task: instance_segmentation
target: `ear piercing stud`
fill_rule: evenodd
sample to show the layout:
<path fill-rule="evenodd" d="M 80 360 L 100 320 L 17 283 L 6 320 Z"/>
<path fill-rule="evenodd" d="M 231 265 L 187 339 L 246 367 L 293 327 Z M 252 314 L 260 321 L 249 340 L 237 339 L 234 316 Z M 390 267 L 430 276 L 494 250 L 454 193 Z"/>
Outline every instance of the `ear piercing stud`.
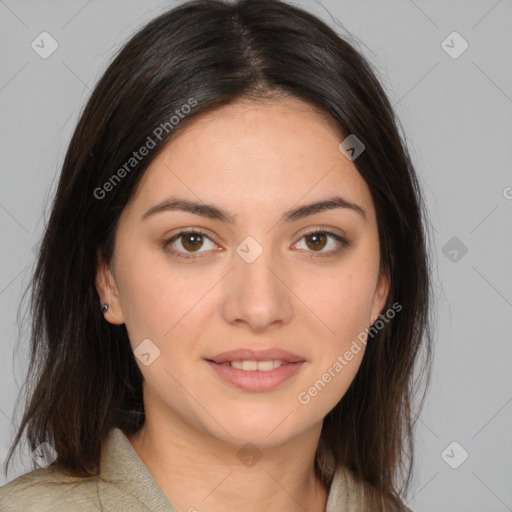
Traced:
<path fill-rule="evenodd" d="M 102 306 L 101 311 L 103 314 L 107 312 L 106 311 L 108 310 L 109 305 L 106 303 Z"/>

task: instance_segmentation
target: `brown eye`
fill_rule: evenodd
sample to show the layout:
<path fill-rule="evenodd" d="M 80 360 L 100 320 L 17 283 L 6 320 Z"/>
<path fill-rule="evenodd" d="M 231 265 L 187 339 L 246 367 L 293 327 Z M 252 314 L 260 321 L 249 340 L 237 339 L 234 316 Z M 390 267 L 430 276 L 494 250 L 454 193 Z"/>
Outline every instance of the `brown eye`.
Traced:
<path fill-rule="evenodd" d="M 203 240 L 203 236 L 198 233 L 186 233 L 181 236 L 181 242 L 183 247 L 188 251 L 194 251 L 201 247 Z"/>
<path fill-rule="evenodd" d="M 350 246 L 350 243 L 343 237 L 328 231 L 317 230 L 313 232 L 303 234 L 302 239 L 298 242 L 301 243 L 304 239 L 305 251 L 311 253 L 318 253 L 317 256 L 332 256 Z M 326 248 L 327 246 L 327 250 L 323 250 Z"/>
<path fill-rule="evenodd" d="M 325 246 L 327 241 L 327 237 L 323 232 L 316 233 L 305 235 L 306 243 L 308 247 L 314 250 L 322 250 Z"/>
<path fill-rule="evenodd" d="M 188 231 L 183 231 L 164 242 L 163 246 L 166 251 L 179 257 L 188 258 L 192 258 L 196 257 L 195 254 L 200 255 L 210 249 L 214 249 L 216 245 L 207 234 L 197 230 L 192 230 Z"/>

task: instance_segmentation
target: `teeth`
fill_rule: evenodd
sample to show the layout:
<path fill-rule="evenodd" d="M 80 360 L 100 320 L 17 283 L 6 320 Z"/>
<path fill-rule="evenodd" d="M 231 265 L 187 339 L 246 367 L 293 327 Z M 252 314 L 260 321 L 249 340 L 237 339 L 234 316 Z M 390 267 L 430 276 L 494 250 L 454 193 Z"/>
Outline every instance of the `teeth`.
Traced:
<path fill-rule="evenodd" d="M 232 361 L 231 364 L 232 367 L 246 371 L 252 370 L 265 371 L 269 371 L 279 367 L 283 364 L 287 364 L 279 360 L 256 361 L 252 360 L 247 360 L 243 361 Z"/>

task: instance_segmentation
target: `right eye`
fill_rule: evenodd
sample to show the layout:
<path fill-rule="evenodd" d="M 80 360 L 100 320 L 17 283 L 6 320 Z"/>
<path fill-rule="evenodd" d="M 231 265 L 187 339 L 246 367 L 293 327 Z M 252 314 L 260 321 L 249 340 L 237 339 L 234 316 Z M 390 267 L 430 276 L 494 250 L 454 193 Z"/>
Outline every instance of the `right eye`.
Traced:
<path fill-rule="evenodd" d="M 198 229 L 192 229 L 188 230 L 184 230 L 180 232 L 164 242 L 164 247 L 166 251 L 179 257 L 186 258 L 186 259 L 195 258 L 194 253 L 206 252 L 206 250 L 200 250 L 204 245 L 206 240 L 210 242 L 213 246 L 217 246 L 214 243 L 206 233 Z M 213 247 L 208 248 L 212 249 Z"/>

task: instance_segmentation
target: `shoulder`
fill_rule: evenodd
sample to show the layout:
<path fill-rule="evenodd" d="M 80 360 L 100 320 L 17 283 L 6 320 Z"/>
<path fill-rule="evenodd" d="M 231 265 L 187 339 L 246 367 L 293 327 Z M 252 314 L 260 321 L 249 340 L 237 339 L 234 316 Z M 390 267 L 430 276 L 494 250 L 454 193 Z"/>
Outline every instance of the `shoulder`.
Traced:
<path fill-rule="evenodd" d="M 104 510 L 105 501 L 101 497 L 108 490 L 108 494 L 114 499 L 119 498 L 117 490 L 99 477 L 77 477 L 69 475 L 57 468 L 51 466 L 29 472 L 0 487 L 0 512 L 68 512 L 72 510 L 77 512 L 95 510 Z"/>
<path fill-rule="evenodd" d="M 71 477 L 54 468 L 49 467 L 35 470 L 23 475 L 0 487 L 0 508 L 1 512 L 28 511 L 51 511 L 69 510 L 70 502 L 74 503 L 78 495 L 81 482 L 76 478 Z"/>
<path fill-rule="evenodd" d="M 383 497 L 376 491 L 375 487 L 368 482 L 359 480 L 350 469 L 341 466 L 338 467 L 331 486 L 330 499 L 326 512 L 334 512 L 340 510 L 351 512 L 387 512 L 414 512 L 397 498 Z M 368 496 L 373 504 L 369 509 L 366 503 Z"/>
<path fill-rule="evenodd" d="M 56 465 L 32 471 L 13 480 L 0 488 L 0 512 L 87 512 L 100 510 L 106 512 L 138 512 L 150 510 L 156 512 L 176 512 L 131 445 L 128 439 L 121 430 L 115 428 L 110 431 L 102 446 L 100 465 L 100 474 L 96 476 L 76 476 L 70 471 Z"/>

